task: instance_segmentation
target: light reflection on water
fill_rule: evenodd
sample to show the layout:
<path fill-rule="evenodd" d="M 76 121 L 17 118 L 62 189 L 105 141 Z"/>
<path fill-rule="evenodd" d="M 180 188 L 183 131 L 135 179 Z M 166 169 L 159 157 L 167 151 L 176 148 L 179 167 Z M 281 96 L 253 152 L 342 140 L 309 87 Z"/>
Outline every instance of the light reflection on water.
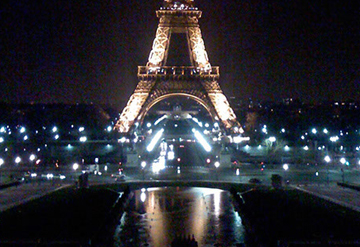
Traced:
<path fill-rule="evenodd" d="M 194 236 L 199 246 L 214 246 L 215 243 L 220 243 L 224 246 L 235 246 L 236 243 L 243 243 L 245 238 L 245 232 L 238 214 L 234 211 L 229 193 L 225 191 L 217 189 L 167 187 L 169 188 L 153 188 L 141 191 L 142 190 L 135 191 L 134 197 L 122 218 L 114 236 L 115 244 L 113 245 L 117 247 L 146 246 L 170 246 L 174 238 L 178 236 Z"/>

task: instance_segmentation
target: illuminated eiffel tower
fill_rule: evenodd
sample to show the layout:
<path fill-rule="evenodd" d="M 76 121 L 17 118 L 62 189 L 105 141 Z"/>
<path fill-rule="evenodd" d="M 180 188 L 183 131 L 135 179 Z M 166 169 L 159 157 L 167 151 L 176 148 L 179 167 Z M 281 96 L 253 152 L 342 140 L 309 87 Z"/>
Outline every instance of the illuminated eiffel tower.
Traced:
<path fill-rule="evenodd" d="M 218 83 L 219 75 L 219 67 L 211 66 L 209 62 L 207 54 L 198 21 L 203 12 L 194 7 L 194 0 L 165 0 L 163 6 L 156 13 L 159 20 L 159 24 L 156 32 L 156 36 L 146 66 L 138 66 L 138 76 L 139 82 L 135 90 L 121 114 L 119 119 L 115 126 L 115 129 L 125 134 L 130 132 L 135 123 L 141 124 L 147 112 L 157 103 L 169 97 L 180 96 L 184 96 L 196 101 L 206 109 L 214 121 L 218 121 L 222 123 L 222 127 L 229 133 L 238 133 L 241 129 L 234 113 L 220 87 Z M 171 38 L 172 34 L 185 34 L 189 51 L 191 66 L 166 66 Z"/>

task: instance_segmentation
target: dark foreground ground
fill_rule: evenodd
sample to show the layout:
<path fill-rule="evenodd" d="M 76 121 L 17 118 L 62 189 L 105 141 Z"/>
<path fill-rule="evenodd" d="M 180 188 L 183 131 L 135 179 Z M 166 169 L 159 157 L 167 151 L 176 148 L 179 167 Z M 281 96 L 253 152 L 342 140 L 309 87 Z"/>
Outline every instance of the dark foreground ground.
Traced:
<path fill-rule="evenodd" d="M 237 207 L 242 217 L 243 223 L 247 229 L 257 241 L 257 243 L 265 243 L 265 246 L 360 246 L 360 213 L 314 196 L 294 189 L 276 189 L 264 190 L 260 189 L 246 192 L 240 196 L 235 196 Z"/>
<path fill-rule="evenodd" d="M 106 226 L 112 223 L 109 217 L 115 217 L 113 209 L 118 201 L 120 194 L 113 190 L 102 187 L 93 187 L 89 189 L 82 189 L 68 188 L 56 191 L 22 205 L 10 209 L 5 211 L 0 214 L 0 246 L 69 246 L 86 246 L 95 241 L 102 241 L 99 235 L 106 233 Z M 35 243 L 41 243 L 44 245 L 35 245 Z"/>
<path fill-rule="evenodd" d="M 105 246 L 106 238 L 112 237 L 111 226 L 116 224 L 123 211 L 124 203 L 116 203 L 120 201 L 118 191 L 126 191 L 126 186 L 115 185 L 93 186 L 87 189 L 66 188 L 0 213 L 0 246 Z M 235 206 L 239 211 L 247 231 L 255 239 L 253 246 L 293 246 L 360 246 L 360 225 L 360 213 L 302 192 L 290 189 L 257 189 L 249 191 L 238 196 L 238 191 L 235 186 L 233 192 Z"/>

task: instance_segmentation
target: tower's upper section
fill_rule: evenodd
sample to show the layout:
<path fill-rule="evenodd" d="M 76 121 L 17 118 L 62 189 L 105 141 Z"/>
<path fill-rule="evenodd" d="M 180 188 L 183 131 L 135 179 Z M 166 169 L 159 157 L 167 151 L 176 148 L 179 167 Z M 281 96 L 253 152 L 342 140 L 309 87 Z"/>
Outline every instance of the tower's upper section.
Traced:
<path fill-rule="evenodd" d="M 184 10 L 191 9 L 193 8 L 194 0 L 164 0 L 164 8 L 170 10 Z"/>
<path fill-rule="evenodd" d="M 157 17 L 160 18 L 164 16 L 170 16 L 174 15 L 181 16 L 190 16 L 198 18 L 200 18 L 202 13 L 197 7 L 194 7 L 194 0 L 164 0 L 163 6 L 155 13 L 157 13 Z"/>

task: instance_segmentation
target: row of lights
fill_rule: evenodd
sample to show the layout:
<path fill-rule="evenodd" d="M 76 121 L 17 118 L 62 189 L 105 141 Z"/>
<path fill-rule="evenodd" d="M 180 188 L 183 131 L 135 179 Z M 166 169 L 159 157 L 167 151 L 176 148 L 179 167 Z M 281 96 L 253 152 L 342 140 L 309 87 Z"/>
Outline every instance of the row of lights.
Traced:
<path fill-rule="evenodd" d="M 339 136 L 337 135 L 333 135 L 335 136 L 332 136 L 328 139 L 332 142 L 335 142 L 339 140 Z M 263 125 L 262 129 L 261 130 L 264 134 L 268 134 L 268 132 L 267 125 Z M 312 128 L 310 132 L 311 132 L 311 134 L 315 135 L 319 134 L 319 130 L 318 132 L 317 128 Z M 327 128 L 324 128 L 322 131 L 323 134 L 328 135 L 330 133 Z M 306 135 L 307 137 L 308 135 L 307 131 L 304 135 L 301 135 L 301 139 L 304 140 Z M 286 133 L 285 127 L 280 130 L 280 133 Z M 340 129 L 339 134 L 340 136 L 344 136 L 344 132 L 341 130 Z M 347 135 L 350 133 L 346 132 L 345 135 Z"/>
<path fill-rule="evenodd" d="M 57 126 L 53 126 L 51 130 L 51 132 L 56 135 L 54 135 L 54 139 L 57 140 L 60 138 L 60 135 L 58 134 L 59 130 Z M 0 133 L 8 133 L 8 135 L 11 135 L 12 133 L 9 126 L 5 127 L 4 126 L 0 128 Z M 22 134 L 25 134 L 26 132 L 26 128 L 22 126 L 17 128 L 20 130 L 18 131 Z M 113 128 L 112 126 L 107 126 L 105 130 L 108 132 L 112 132 Z M 81 133 L 85 131 L 85 127 L 82 126 L 78 128 L 79 133 Z M 24 141 L 26 141 L 29 139 L 28 135 L 24 135 L 23 138 Z M 4 137 L 0 137 L 0 143 L 2 143 L 5 141 Z M 81 138 L 80 136 L 80 141 L 86 141 L 86 139 L 82 136 Z M 74 125 L 71 125 L 71 128 L 74 128 Z M 46 129 L 46 127 L 42 127 L 45 131 Z M 37 134 L 38 132 L 36 129 L 35 133 Z"/>
<path fill-rule="evenodd" d="M 36 154 L 35 156 L 35 154 L 31 154 L 29 157 L 29 161 L 32 162 L 37 161 L 34 163 L 38 164 L 42 161 L 39 159 L 38 159 L 36 161 Z M 14 160 L 15 163 L 18 164 L 22 162 L 22 158 L 20 156 L 16 156 Z M 4 164 L 5 164 L 5 160 L 2 158 L 0 158 L 0 166 Z"/>

